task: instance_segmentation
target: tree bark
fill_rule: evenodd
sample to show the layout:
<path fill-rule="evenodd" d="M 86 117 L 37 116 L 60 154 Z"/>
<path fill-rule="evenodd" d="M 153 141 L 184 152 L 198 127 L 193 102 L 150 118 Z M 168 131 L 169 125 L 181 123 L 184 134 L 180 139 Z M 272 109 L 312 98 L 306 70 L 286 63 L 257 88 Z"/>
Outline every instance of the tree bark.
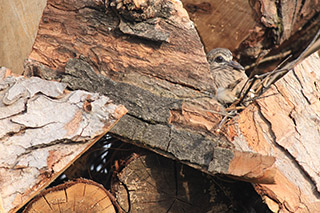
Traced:
<path fill-rule="evenodd" d="M 109 6 L 105 11 L 103 5 L 94 5 L 92 1 L 63 2 L 63 6 L 54 1 L 49 2 L 45 10 L 33 50 L 26 65 L 27 75 L 37 75 L 47 79 L 56 79 L 69 84 L 70 89 L 84 89 L 108 95 L 118 103 L 124 104 L 129 110 L 128 116 L 124 117 L 117 127 L 113 128 L 112 133 L 158 152 L 168 157 L 176 158 L 202 170 L 207 172 L 210 164 L 210 173 L 224 173 L 236 176 L 237 171 L 229 170 L 229 164 L 235 159 L 242 158 L 255 164 L 256 159 L 266 159 L 267 165 L 258 164 L 259 168 L 253 176 L 248 170 L 242 174 L 250 174 L 248 179 L 262 178 L 266 170 L 274 163 L 274 157 L 237 153 L 235 158 L 232 146 L 223 135 L 215 135 L 214 129 L 219 123 L 221 107 L 214 99 L 205 97 L 207 91 L 211 91 L 209 68 L 202 45 L 195 29 L 186 12 L 178 2 L 165 1 L 163 8 L 169 8 L 171 12 L 167 18 L 155 17 L 156 21 L 150 29 L 160 29 L 170 34 L 168 42 L 151 40 L 145 36 L 122 33 L 119 24 L 132 23 L 118 17 Z M 55 35 L 51 35 L 53 27 L 61 33 Z M 219 156 L 223 161 L 213 158 L 213 150 L 215 156 Z M 77 12 L 70 12 L 71 8 L 76 8 Z M 78 42 L 70 43 L 73 39 Z M 95 72 L 100 72 L 104 77 Z"/>
<path fill-rule="evenodd" d="M 101 137 L 126 113 L 126 109 L 122 106 L 113 104 L 108 97 L 84 91 L 74 91 L 72 92 L 65 90 L 67 85 L 59 82 L 48 81 L 35 77 L 28 78 L 8 76 L 8 70 L 2 69 L 0 71 L 0 142 L 0 148 L 1 152 L 0 161 L 0 194 L 3 200 L 3 206 L 4 212 L 15 212 L 31 199 L 54 180 Z"/>
<path fill-rule="evenodd" d="M 231 132 L 236 146 L 243 151 L 250 151 L 271 155 L 276 157 L 275 165 L 277 169 L 275 177 L 275 184 L 271 185 L 256 185 L 258 190 L 267 196 L 267 202 L 269 206 L 277 206 L 277 209 L 290 212 L 314 212 L 320 208 L 319 196 L 319 180 L 318 169 L 320 165 L 318 154 L 320 147 L 320 141 L 319 120 L 320 116 L 319 93 L 320 61 L 319 54 L 317 53 L 308 58 L 298 65 L 272 87 L 264 96 L 270 95 L 269 97 L 260 99 L 256 103 L 251 105 L 241 113 L 238 119 L 237 125 L 228 126 L 229 136 Z"/>
<path fill-rule="evenodd" d="M 203 46 L 195 28 L 179 1 L 155 1 L 150 5 L 142 5 L 134 1 L 127 5 L 104 4 L 98 1 L 60 1 L 50 0 L 45 9 L 33 49 L 26 64 L 25 75 L 35 75 L 47 79 L 53 79 L 68 83 L 70 89 L 83 89 L 100 93 L 112 98 L 116 103 L 123 104 L 129 111 L 111 131 L 114 135 L 134 144 L 145 147 L 165 156 L 178 160 L 212 175 L 218 173 L 257 183 L 256 188 L 259 193 L 264 196 L 270 208 L 286 211 L 310 211 L 319 208 L 318 190 L 313 192 L 313 187 L 318 187 L 318 160 L 316 156 L 320 146 L 314 141 L 319 141 L 318 120 L 318 96 L 314 91 L 318 91 L 318 55 L 313 55 L 283 78 L 264 95 L 271 95 L 261 99 L 252 104 L 225 125 L 221 132 L 217 132 L 223 112 L 223 107 L 207 94 L 212 92 L 210 73 Z M 260 52 L 269 53 L 290 49 L 290 53 L 295 59 L 313 37 L 314 33 L 307 30 L 320 24 L 317 19 L 318 4 L 313 7 L 307 7 L 314 12 L 300 20 L 299 13 L 305 13 L 306 6 L 296 6 L 301 8 L 292 19 L 283 19 L 280 26 L 277 21 L 279 16 L 279 5 L 268 5 L 259 0 L 260 19 L 252 19 L 241 35 L 247 39 L 239 39 L 239 50 L 245 50 L 246 57 L 256 60 Z M 275 64 L 271 63 L 264 70 L 273 69 L 284 57 L 276 57 Z M 281 15 L 290 14 L 291 10 L 285 9 L 286 3 L 282 3 Z M 257 20 L 262 21 L 264 26 L 260 28 L 253 23 Z M 298 35 L 303 38 L 294 44 Z M 250 6 L 250 14 L 255 14 Z M 274 183 L 267 186 L 261 183 Z"/>

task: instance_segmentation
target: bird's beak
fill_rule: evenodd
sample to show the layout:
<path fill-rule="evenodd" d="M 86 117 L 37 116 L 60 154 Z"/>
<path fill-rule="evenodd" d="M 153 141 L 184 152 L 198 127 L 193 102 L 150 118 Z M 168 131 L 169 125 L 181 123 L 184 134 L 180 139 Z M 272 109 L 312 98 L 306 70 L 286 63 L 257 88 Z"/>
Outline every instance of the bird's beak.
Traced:
<path fill-rule="evenodd" d="M 240 63 L 233 61 L 231 61 L 227 64 L 237 70 L 242 71 L 244 71 L 244 67 L 239 64 Z"/>

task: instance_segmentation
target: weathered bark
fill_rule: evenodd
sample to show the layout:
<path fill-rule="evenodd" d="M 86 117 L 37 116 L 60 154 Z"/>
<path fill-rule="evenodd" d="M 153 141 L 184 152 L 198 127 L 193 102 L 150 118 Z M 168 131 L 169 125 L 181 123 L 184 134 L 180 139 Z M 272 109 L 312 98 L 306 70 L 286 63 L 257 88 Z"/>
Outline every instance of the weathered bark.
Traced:
<path fill-rule="evenodd" d="M 264 98 L 251 105 L 240 114 L 237 125 L 232 125 L 229 130 L 232 134 L 234 143 L 243 151 L 251 151 L 274 156 L 277 158 L 275 164 L 277 168 L 275 179 L 276 184 L 272 185 L 257 185 L 257 189 L 266 196 L 268 205 L 284 211 L 295 212 L 315 212 L 320 209 L 320 202 L 319 198 L 320 186 L 320 180 L 318 171 L 320 166 L 319 154 L 320 148 L 320 133 L 319 129 L 320 113 L 319 97 L 320 63 L 320 58 L 318 53 L 317 53 L 306 59 L 275 84 L 265 95 L 271 95 L 270 97 Z"/>
<path fill-rule="evenodd" d="M 101 93 L 109 96 L 118 103 L 124 104 L 129 110 L 129 114 L 113 129 L 112 133 L 158 152 L 166 156 L 176 158 L 211 174 L 220 173 L 244 177 L 252 180 L 259 179 L 263 182 L 264 173 L 272 166 L 274 161 L 273 157 L 236 152 L 232 148 L 232 144 L 228 142 L 224 136 L 214 134 L 214 128 L 219 123 L 221 107 L 213 98 L 206 98 L 205 91 L 211 91 L 209 69 L 203 48 L 196 31 L 183 8 L 178 2 L 164 1 L 165 7 L 170 11 L 166 17 L 154 17 L 157 21 L 152 25 L 154 29 L 161 29 L 170 34 L 167 42 L 151 40 L 140 35 L 131 36 L 119 31 L 118 26 L 120 21 L 117 15 L 108 7 L 106 12 L 103 5 L 95 5 L 90 1 L 82 1 L 58 3 L 50 0 L 45 10 L 33 50 L 26 65 L 26 73 L 36 75 L 49 79 L 57 79 L 68 83 L 71 89 L 84 89 Z M 254 173 L 246 166 L 241 174 L 235 166 L 230 169 L 229 165 L 240 158 L 255 165 L 256 159 L 265 159 L 266 164 L 258 164 L 258 169 Z M 52 27 L 61 33 L 52 35 Z M 105 76 L 99 75 L 94 72 L 99 72 Z M 74 40 L 78 42 L 69 43 Z M 126 23 L 125 19 L 120 20 Z"/>
<path fill-rule="evenodd" d="M 126 113 L 126 109 L 122 106 L 113 104 L 109 98 L 95 93 L 91 93 L 84 91 L 77 91 L 69 92 L 65 89 L 67 85 L 62 83 L 46 81 L 36 77 L 29 78 L 8 76 L 3 68 L 0 73 L 0 148 L 1 152 L 0 161 L 0 194 L 3 200 L 3 209 L 7 212 L 12 212 L 17 210 L 21 207 L 55 179 L 73 162 L 87 150 L 117 122 Z"/>
<path fill-rule="evenodd" d="M 70 89 L 82 89 L 101 93 L 126 106 L 129 111 L 111 131 L 114 135 L 130 142 L 147 148 L 168 157 L 176 159 L 210 174 L 220 173 L 253 182 L 264 183 L 276 183 L 272 185 L 257 185 L 257 190 L 263 195 L 267 195 L 267 201 L 270 206 L 280 208 L 284 211 L 311 211 L 318 208 L 318 191 L 311 191 L 318 181 L 316 159 L 309 160 L 307 153 L 315 153 L 319 150 L 314 141 L 320 138 L 316 125 L 319 115 L 317 111 L 318 105 L 316 96 L 312 98 L 312 91 L 317 91 L 317 70 L 307 67 L 308 61 L 296 68 L 295 73 L 291 72 L 269 91 L 278 95 L 262 99 L 251 105 L 238 116 L 229 122 L 220 134 L 215 131 L 222 117 L 223 109 L 214 99 L 206 95 L 212 91 L 210 74 L 203 47 L 195 29 L 186 12 L 178 1 L 157 1 L 153 6 L 162 8 L 159 13 L 148 13 L 151 6 L 142 9 L 143 16 L 132 14 L 124 9 L 117 10 L 117 6 L 111 8 L 94 1 L 59 1 L 51 0 L 45 9 L 34 46 L 26 65 L 26 75 L 36 75 L 46 79 L 53 79 L 68 83 Z M 293 30 L 286 30 L 279 34 L 274 34 L 272 39 L 277 39 L 277 43 L 289 47 L 297 35 L 308 36 L 299 46 L 300 52 L 310 39 L 304 26 L 305 22 L 294 23 Z M 253 47 L 263 49 L 264 40 L 256 36 Z M 262 34 L 267 36 L 265 28 L 257 29 L 252 35 Z M 301 131 L 302 124 L 312 124 L 305 133 Z M 283 47 L 269 44 L 268 51 Z M 275 31 L 282 28 L 270 24 L 269 28 Z M 301 110 L 306 102 L 311 111 Z M 316 55 L 309 59 L 316 66 Z M 308 131 L 314 138 L 303 137 Z M 309 16 L 310 26 L 316 25 L 320 22 L 312 22 Z M 292 49 L 293 57 L 299 52 Z M 256 58 L 258 54 L 254 53 L 251 57 Z M 300 26 L 304 30 L 297 32 Z M 294 139 L 294 144 L 287 144 Z M 292 42 L 283 43 L 286 39 Z"/>

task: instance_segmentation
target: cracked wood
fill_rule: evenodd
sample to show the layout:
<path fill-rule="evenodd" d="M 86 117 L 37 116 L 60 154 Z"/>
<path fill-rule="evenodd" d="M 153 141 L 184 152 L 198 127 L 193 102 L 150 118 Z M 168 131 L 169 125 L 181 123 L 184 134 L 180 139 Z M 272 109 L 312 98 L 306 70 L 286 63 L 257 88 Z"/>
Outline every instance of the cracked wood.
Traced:
<path fill-rule="evenodd" d="M 57 177 L 73 162 L 83 153 L 88 149 L 103 135 L 126 113 L 126 109 L 121 105 L 117 105 L 113 104 L 110 98 L 98 94 L 79 90 L 70 92 L 65 89 L 67 85 L 63 83 L 51 82 L 35 77 L 28 78 L 8 76 L 5 72 L 9 70 L 2 69 L 0 75 L 1 79 L 0 84 L 0 149 L 2 153 L 0 157 L 0 194 L 3 200 L 3 207 L 6 212 L 13 212 L 22 206 L 42 189 L 48 185 Z M 88 100 L 91 107 L 86 106 Z"/>
<path fill-rule="evenodd" d="M 48 189 L 42 192 L 31 201 L 26 207 L 22 213 L 37 212 L 91 212 L 112 213 L 116 212 L 114 207 L 109 196 L 109 192 L 101 185 L 93 181 L 88 180 L 84 179 L 75 179 L 77 180 L 70 181 Z"/>
<path fill-rule="evenodd" d="M 273 207 L 276 211 L 282 208 L 287 212 L 316 212 L 320 207 L 319 192 L 320 194 L 320 179 L 319 173 L 320 163 L 318 155 L 320 148 L 320 131 L 319 127 L 320 115 L 319 89 L 320 73 L 320 58 L 318 53 L 315 53 L 293 69 L 273 86 L 265 95 L 275 94 L 259 100 L 241 113 L 238 121 L 238 125 L 234 125 L 228 130 L 236 133 L 234 140 L 235 146 L 244 151 L 250 151 L 257 152 L 261 154 L 271 154 L 277 158 L 276 165 L 275 185 L 256 185 L 257 190 L 261 192 L 265 197 L 267 204 Z M 246 143 L 242 143 L 245 139 Z"/>

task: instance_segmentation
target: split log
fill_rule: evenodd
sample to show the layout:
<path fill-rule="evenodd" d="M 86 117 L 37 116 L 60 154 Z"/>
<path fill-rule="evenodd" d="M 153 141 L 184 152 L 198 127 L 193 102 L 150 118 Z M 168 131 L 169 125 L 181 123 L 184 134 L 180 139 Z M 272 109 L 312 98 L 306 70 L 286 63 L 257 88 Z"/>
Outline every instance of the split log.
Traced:
<path fill-rule="evenodd" d="M 270 185 L 256 185 L 258 191 L 265 195 L 267 204 L 275 211 L 280 210 L 286 212 L 317 212 L 320 208 L 319 194 L 320 190 L 319 186 L 320 181 L 319 174 L 320 161 L 318 155 L 320 148 L 320 133 L 319 129 L 320 113 L 319 96 L 320 64 L 320 58 L 318 52 L 306 59 L 275 84 L 265 95 L 270 97 L 260 99 L 256 103 L 251 105 L 240 114 L 236 125 L 229 126 L 229 136 L 233 136 L 233 141 L 240 150 L 257 152 L 261 154 L 269 154 L 277 158 L 275 163 L 277 170 L 275 177 L 276 184 Z"/>
<path fill-rule="evenodd" d="M 268 94 L 276 93 L 278 95 L 264 98 L 249 106 L 237 117 L 230 121 L 220 134 L 215 131 L 224 113 L 223 107 L 206 94 L 212 92 L 210 72 L 203 47 L 195 29 L 186 12 L 179 1 L 153 1 L 153 5 L 140 5 L 141 1 L 131 1 L 129 5 L 103 4 L 98 1 L 83 0 L 79 1 L 60 1 L 50 0 L 45 9 L 33 49 L 26 64 L 25 74 L 39 76 L 46 79 L 53 79 L 67 83 L 70 89 L 82 89 L 101 93 L 126 106 L 130 112 L 110 131 L 116 136 L 135 144 L 145 147 L 163 155 L 183 162 L 193 167 L 213 175 L 219 173 L 257 183 L 257 190 L 261 195 L 265 195 L 270 208 L 285 211 L 310 211 L 319 208 L 318 191 L 312 191 L 317 185 L 317 164 L 310 165 L 315 160 L 309 161 L 308 153 L 315 153 L 318 149 L 318 145 L 314 143 L 314 139 L 319 138 L 316 125 L 309 125 L 308 129 L 315 138 L 303 137 L 302 130 L 304 124 L 316 124 L 318 120 L 316 95 L 311 92 L 317 90 L 317 70 L 310 67 L 319 64 L 316 54 L 299 66 L 281 80 L 276 85 Z M 288 40 L 296 38 L 298 26 L 296 30 L 286 34 Z M 302 107 L 306 102 L 311 111 L 303 111 Z M 308 31 L 302 30 L 299 35 L 306 35 Z M 284 39 L 279 39 L 279 44 L 285 45 Z M 293 48 L 292 56 L 300 52 Z M 302 41 L 303 47 L 307 45 L 306 39 Z M 265 185 L 261 183 L 275 183 L 272 185 Z M 282 127 L 281 122 L 287 123 Z M 293 140 L 297 142 L 287 144 Z"/>
<path fill-rule="evenodd" d="M 103 186 L 95 182 L 83 179 L 76 179 L 78 180 L 71 181 L 46 190 L 44 191 L 28 204 L 26 208 L 23 212 L 27 213 L 38 212 L 54 213 L 57 212 L 91 212 L 112 213 L 116 212 L 114 207 L 108 195 L 108 193 Z"/>
<path fill-rule="evenodd" d="M 12 212 L 16 211 L 59 176 L 63 171 L 88 149 L 116 123 L 126 113 L 126 109 L 122 106 L 113 104 L 109 98 L 95 93 L 91 93 L 84 91 L 77 91 L 69 92 L 65 89 L 67 85 L 63 83 L 51 82 L 35 77 L 28 78 L 8 76 L 8 70 L 2 69 L 0 75 L 0 148 L 1 152 L 0 161 L 0 194 L 3 200 L 3 208 L 5 212 Z"/>

